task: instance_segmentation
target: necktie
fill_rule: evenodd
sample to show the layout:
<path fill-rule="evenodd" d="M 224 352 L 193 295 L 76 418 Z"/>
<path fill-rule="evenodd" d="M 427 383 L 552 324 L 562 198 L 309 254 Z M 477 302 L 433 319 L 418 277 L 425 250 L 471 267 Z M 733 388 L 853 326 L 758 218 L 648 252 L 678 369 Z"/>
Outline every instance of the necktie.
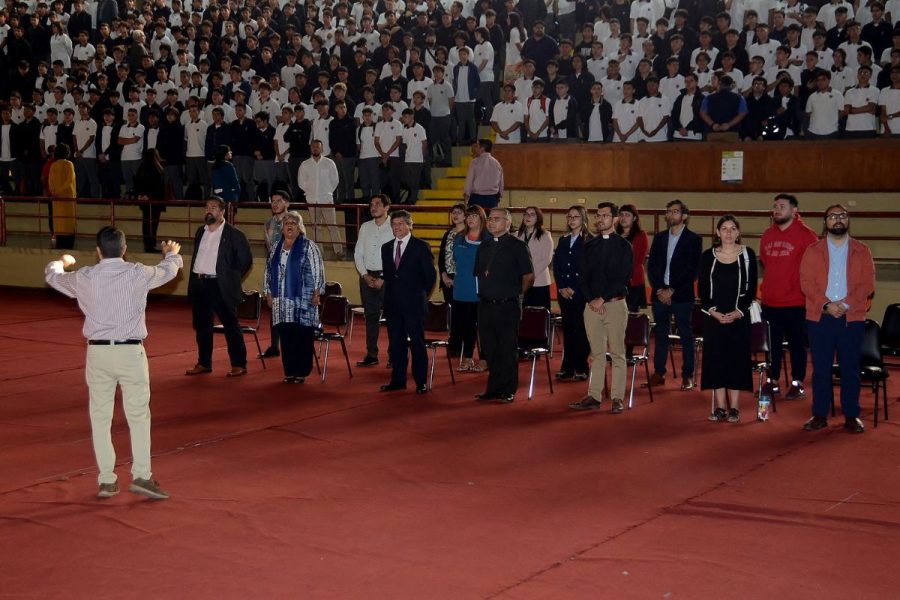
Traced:
<path fill-rule="evenodd" d="M 402 242 L 398 240 L 396 246 L 396 251 L 394 261 L 395 270 L 399 268 L 399 266 L 401 259 L 401 252 Z"/>

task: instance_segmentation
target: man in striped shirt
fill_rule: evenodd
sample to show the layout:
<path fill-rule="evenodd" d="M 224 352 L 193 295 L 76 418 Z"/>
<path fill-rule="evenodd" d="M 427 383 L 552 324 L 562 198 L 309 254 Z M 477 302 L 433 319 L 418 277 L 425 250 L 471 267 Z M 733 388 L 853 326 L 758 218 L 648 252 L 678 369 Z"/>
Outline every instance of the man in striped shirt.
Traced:
<path fill-rule="evenodd" d="M 98 231 L 96 250 L 100 263 L 71 272 L 65 272 L 65 268 L 75 264 L 75 258 L 67 254 L 45 267 L 45 280 L 51 287 L 76 300 L 85 317 L 83 332 L 88 344 L 85 370 L 90 399 L 90 413 L 94 451 L 98 466 L 99 498 L 109 498 L 119 493 L 117 477 L 114 471 L 116 457 L 110 434 L 117 385 L 121 387 L 124 408 L 130 431 L 132 451 L 132 482 L 128 491 L 154 499 L 165 499 L 169 496 L 152 477 L 150 455 L 150 392 L 148 363 L 142 340 L 147 336 L 145 320 L 146 298 L 148 291 L 172 280 L 183 266 L 179 242 L 168 241 L 162 244 L 163 260 L 154 267 L 124 261 L 126 242 L 124 232 L 108 226 Z"/>

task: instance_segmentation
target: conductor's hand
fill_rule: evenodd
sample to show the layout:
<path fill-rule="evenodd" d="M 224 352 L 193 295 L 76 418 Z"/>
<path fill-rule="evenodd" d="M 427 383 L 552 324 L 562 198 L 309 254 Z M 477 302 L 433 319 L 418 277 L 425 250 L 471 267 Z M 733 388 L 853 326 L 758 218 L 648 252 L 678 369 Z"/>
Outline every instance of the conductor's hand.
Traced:
<path fill-rule="evenodd" d="M 178 254 L 181 248 L 181 244 L 175 241 L 169 240 L 162 244 L 161 249 L 164 255 L 168 255 L 169 253 Z"/>
<path fill-rule="evenodd" d="M 64 268 L 70 267 L 76 263 L 76 259 L 72 255 L 64 254 L 60 258 Z"/>

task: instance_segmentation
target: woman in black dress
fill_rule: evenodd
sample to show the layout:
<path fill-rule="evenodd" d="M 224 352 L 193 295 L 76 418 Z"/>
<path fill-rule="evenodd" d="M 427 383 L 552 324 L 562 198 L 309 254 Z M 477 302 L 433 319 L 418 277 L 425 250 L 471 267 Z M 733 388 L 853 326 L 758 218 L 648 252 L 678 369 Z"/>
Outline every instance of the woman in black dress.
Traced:
<path fill-rule="evenodd" d="M 141 161 L 134 179 L 133 187 L 136 198 L 143 203 L 139 206 L 142 213 L 142 234 L 145 254 L 159 252 L 157 245 L 157 234 L 161 213 L 165 211 L 166 207 L 162 201 L 166 200 L 164 175 L 159 155 L 156 149 L 148 149 L 143 152 Z"/>
<path fill-rule="evenodd" d="M 699 275 L 699 294 L 704 315 L 704 344 L 701 388 L 714 390 L 715 408 L 708 420 L 738 423 L 740 419 L 738 400 L 740 391 L 752 391 L 753 385 L 750 346 L 750 304 L 756 298 L 757 282 L 757 260 L 753 250 L 741 244 L 739 224 L 733 215 L 724 215 L 717 223 L 714 247 L 705 251 L 701 257 Z"/>

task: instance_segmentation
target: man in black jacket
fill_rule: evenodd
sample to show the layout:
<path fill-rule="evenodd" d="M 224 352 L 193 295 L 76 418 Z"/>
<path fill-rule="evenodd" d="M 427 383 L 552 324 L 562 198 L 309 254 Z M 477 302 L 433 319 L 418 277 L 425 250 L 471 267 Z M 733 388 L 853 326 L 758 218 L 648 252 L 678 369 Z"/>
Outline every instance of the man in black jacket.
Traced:
<path fill-rule="evenodd" d="M 242 191 L 241 196 L 242 201 L 256 201 L 256 185 L 254 179 L 254 161 L 253 144 L 257 131 L 255 121 L 247 116 L 247 105 L 240 103 L 234 107 L 235 115 L 235 120 L 230 123 L 233 142 L 232 149 L 234 166 L 241 184 Z"/>
<path fill-rule="evenodd" d="M 41 123 L 34 115 L 34 107 L 31 103 L 23 105 L 24 121 L 18 125 L 18 133 L 21 139 L 19 144 L 20 152 L 19 159 L 22 165 L 26 190 L 26 194 L 36 196 L 42 194 L 41 175 L 43 160 L 40 143 Z"/>
<path fill-rule="evenodd" d="M 412 236 L 412 217 L 407 211 L 399 210 L 391 214 L 391 226 L 395 239 L 383 245 L 381 249 L 385 293 L 383 308 L 388 323 L 389 339 L 389 351 L 392 368 L 391 381 L 381 387 L 381 392 L 406 389 L 408 355 L 412 355 L 412 373 L 415 381 L 417 394 L 427 393 L 426 381 L 428 360 L 424 336 L 424 322 L 427 311 L 427 302 L 437 278 L 432 251 L 427 242 Z"/>
<path fill-rule="evenodd" d="M 192 304 L 193 321 L 198 349 L 198 360 L 194 367 L 186 371 L 186 375 L 198 375 L 212 372 L 213 328 L 213 316 L 217 315 L 223 326 L 231 367 L 226 376 L 237 377 L 247 374 L 247 360 L 245 344 L 236 312 L 243 295 L 241 283 L 252 265 L 251 249 L 245 235 L 239 230 L 225 222 L 226 202 L 220 198 L 213 196 L 206 202 L 205 224 L 196 231 L 188 288 L 188 296 Z"/>
<path fill-rule="evenodd" d="M 647 271 L 653 294 L 652 308 L 656 324 L 655 335 L 654 373 L 650 382 L 653 387 L 664 384 L 668 354 L 669 323 L 673 315 L 681 343 L 683 355 L 681 389 L 686 391 L 694 388 L 694 335 L 692 325 L 695 295 L 694 287 L 702 249 L 702 242 L 699 236 L 687 228 L 689 210 L 686 204 L 676 199 L 666 204 L 666 221 L 668 229 L 654 235 L 650 250 Z"/>
<path fill-rule="evenodd" d="M 679 96 L 674 101 L 670 120 L 671 128 L 671 134 L 670 139 L 677 140 L 685 140 L 702 141 L 703 137 L 704 125 L 700 117 L 700 111 L 704 96 L 698 89 L 698 79 L 694 73 L 690 73 L 684 77 L 685 87 Z"/>
<path fill-rule="evenodd" d="M 184 198 L 183 189 L 183 168 L 185 160 L 185 131 L 179 119 L 179 114 L 176 108 L 170 108 L 166 111 L 164 120 L 160 125 L 160 130 L 157 137 L 157 149 L 163 164 L 167 190 L 167 196 L 179 200 Z"/>
<path fill-rule="evenodd" d="M 587 303 L 584 313 L 585 329 L 593 358 L 591 378 L 587 396 L 580 401 L 569 405 L 572 410 L 585 410 L 598 409 L 605 382 L 607 350 L 612 362 L 612 376 L 610 388 L 613 415 L 624 412 L 624 398 L 627 375 L 625 336 L 628 318 L 626 298 L 633 265 L 633 253 L 630 243 L 614 231 L 619 208 L 611 202 L 601 202 L 598 206 L 596 216 L 599 235 L 586 242 L 582 259 L 581 274 L 582 293 Z"/>
<path fill-rule="evenodd" d="M 578 115 L 578 104 L 574 97 L 568 93 L 568 82 L 558 78 L 556 85 L 556 96 L 550 100 L 548 113 L 550 136 L 551 141 L 578 141 L 580 136 L 578 126 L 579 122 Z"/>

